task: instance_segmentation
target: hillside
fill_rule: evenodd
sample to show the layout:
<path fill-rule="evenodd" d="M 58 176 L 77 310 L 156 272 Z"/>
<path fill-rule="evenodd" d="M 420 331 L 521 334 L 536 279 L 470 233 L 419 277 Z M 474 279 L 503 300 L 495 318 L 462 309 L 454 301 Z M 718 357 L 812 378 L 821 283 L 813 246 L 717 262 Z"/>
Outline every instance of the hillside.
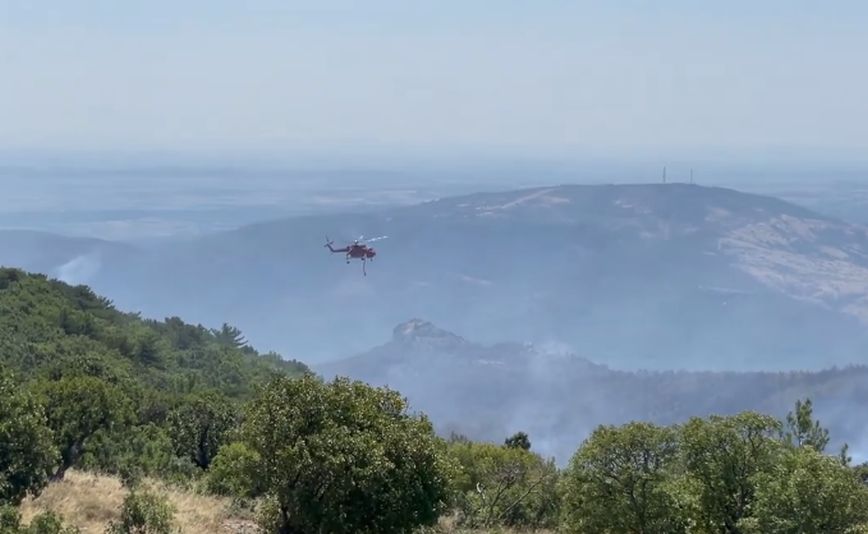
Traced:
<path fill-rule="evenodd" d="M 82 371 L 150 390 L 160 395 L 188 393 L 199 388 L 216 389 L 233 398 L 248 398 L 256 384 L 264 382 L 276 374 L 298 375 L 308 371 L 305 365 L 295 361 L 285 361 L 275 354 L 262 355 L 246 344 L 241 335 L 230 327 L 217 331 L 187 324 L 175 316 L 162 321 L 144 320 L 137 315 L 118 311 L 111 301 L 97 295 L 86 286 L 72 286 L 43 276 L 12 269 L 0 269 L 0 363 L 24 378 L 55 377 Z"/>
<path fill-rule="evenodd" d="M 849 443 L 854 454 L 868 456 L 868 442 L 861 419 L 852 417 L 868 399 L 868 366 L 810 372 L 752 373 L 712 372 L 622 372 L 549 347 L 505 343 L 489 346 L 476 343 L 417 318 L 394 327 L 392 340 L 367 352 L 341 361 L 314 367 L 322 376 L 345 375 L 377 385 L 387 385 L 404 393 L 414 408 L 429 414 L 442 433 L 458 432 L 474 439 L 494 440 L 521 430 L 532 435 L 535 448 L 564 462 L 573 451 L 572 444 L 581 442 L 599 424 L 622 424 L 636 419 L 663 424 L 681 423 L 690 417 L 752 410 L 784 417 L 798 398 L 812 397 L 820 419 L 830 428 L 837 441 Z"/>
<path fill-rule="evenodd" d="M 157 318 L 176 313 L 211 326 L 230 320 L 267 348 L 315 362 L 359 352 L 379 342 L 379 333 L 412 316 L 425 317 L 448 329 L 472 332 L 474 339 L 488 343 L 504 341 L 568 344 L 576 353 L 617 368 L 745 370 L 813 369 L 866 362 L 863 347 L 868 345 L 868 229 L 824 217 L 777 199 L 725 189 L 671 184 L 620 186 L 560 186 L 499 193 L 482 193 L 360 214 L 336 214 L 283 219 L 121 255 L 103 256 L 99 271 L 90 279 L 93 286 L 126 307 Z M 376 243 L 380 253 L 363 278 L 359 265 L 348 265 L 322 248 L 325 234 L 341 242 L 362 235 L 390 235 L 390 239 Z"/>

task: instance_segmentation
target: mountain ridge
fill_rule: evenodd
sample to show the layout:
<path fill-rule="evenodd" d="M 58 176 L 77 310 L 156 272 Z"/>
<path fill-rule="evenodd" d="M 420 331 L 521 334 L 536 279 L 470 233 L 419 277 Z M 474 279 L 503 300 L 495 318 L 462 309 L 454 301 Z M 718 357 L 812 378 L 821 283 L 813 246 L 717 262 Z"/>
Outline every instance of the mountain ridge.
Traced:
<path fill-rule="evenodd" d="M 177 312 L 208 325 L 231 320 L 266 348 L 317 362 L 360 351 L 379 342 L 377 334 L 408 317 L 423 316 L 449 329 L 472 332 L 475 339 L 494 343 L 509 338 L 569 344 L 576 352 L 617 367 L 743 369 L 838 365 L 863 362 L 858 349 L 868 343 L 864 328 L 868 313 L 868 231 L 775 198 L 689 184 L 567 185 L 465 195 L 364 213 L 305 216 L 265 222 L 149 250 L 127 257 L 107 258 L 90 283 L 125 306 L 158 317 Z M 380 254 L 363 278 L 359 268 L 323 251 L 325 234 L 338 240 L 385 233 L 390 239 L 376 243 Z"/>

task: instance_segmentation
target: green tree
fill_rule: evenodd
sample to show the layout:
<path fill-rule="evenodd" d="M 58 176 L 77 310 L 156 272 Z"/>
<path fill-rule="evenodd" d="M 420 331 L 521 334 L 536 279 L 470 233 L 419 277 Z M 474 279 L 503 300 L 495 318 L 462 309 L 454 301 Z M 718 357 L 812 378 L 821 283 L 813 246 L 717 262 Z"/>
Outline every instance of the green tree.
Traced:
<path fill-rule="evenodd" d="M 858 527 L 868 525 L 868 490 L 853 471 L 843 466 L 833 457 L 829 457 L 809 448 L 799 448 L 786 451 L 783 457 L 770 469 L 757 475 L 756 499 L 753 508 L 753 517 L 745 523 L 745 531 L 760 534 L 845 534 L 853 532 Z"/>
<path fill-rule="evenodd" d="M 212 330 L 212 333 L 220 344 L 232 348 L 240 348 L 246 345 L 247 341 L 239 329 L 226 323 L 225 322 L 219 330 Z"/>
<path fill-rule="evenodd" d="M 188 458 L 202 469 L 208 469 L 214 457 L 228 434 L 236 425 L 237 415 L 234 405 L 224 396 L 214 392 L 206 392 L 197 394 L 187 399 L 169 414 L 169 429 L 178 455 Z"/>
<path fill-rule="evenodd" d="M 557 491 L 558 473 L 553 461 L 548 461 L 522 447 L 508 447 L 487 443 L 475 443 L 468 440 L 454 440 L 449 445 L 449 452 L 454 461 L 455 468 L 451 477 L 455 503 L 460 513 L 459 521 L 464 526 L 472 528 L 493 528 L 501 526 L 521 528 L 547 528 L 555 526 L 559 505 Z"/>
<path fill-rule="evenodd" d="M 37 403 L 36 399 L 19 384 L 12 375 L 0 367 L 0 506 L 7 504 L 17 505 L 28 494 L 38 494 L 47 484 L 47 474 L 57 461 L 58 456 L 43 408 Z"/>
<path fill-rule="evenodd" d="M 513 448 L 520 448 L 524 450 L 531 450 L 531 443 L 528 435 L 524 432 L 520 431 L 507 438 L 504 443 L 506 447 Z"/>
<path fill-rule="evenodd" d="M 786 420 L 786 431 L 784 435 L 785 440 L 792 445 L 797 447 L 808 446 L 819 452 L 824 452 L 829 442 L 829 434 L 828 430 L 820 426 L 820 422 L 813 419 L 813 408 L 811 399 L 807 399 L 803 402 L 797 399 L 794 411 L 788 413 Z"/>
<path fill-rule="evenodd" d="M 663 532 L 671 533 L 686 532 L 686 523 L 677 500 L 670 491 L 678 459 L 678 444 L 676 430 L 635 422 L 621 427 L 603 426 L 596 429 L 572 459 L 563 479 L 563 521 L 565 530 L 572 532 L 596 532 L 649 534 Z"/>
<path fill-rule="evenodd" d="M 689 482 L 688 486 L 694 489 L 697 506 L 695 521 L 704 531 L 737 534 L 742 532 L 738 524 L 749 516 L 755 495 L 755 476 L 771 470 L 779 456 L 781 445 L 777 438 L 781 431 L 780 422 L 770 417 L 749 412 L 729 417 L 713 416 L 706 420 L 693 418 L 683 428 L 681 434 L 681 448 Z"/>
<path fill-rule="evenodd" d="M 317 532 L 410 532 L 416 527 L 436 522 L 447 494 L 444 462 L 439 444 L 427 419 L 407 414 L 405 401 L 395 392 L 341 379 L 326 384 L 312 376 L 297 379 L 281 378 L 274 380 L 248 408 L 243 428 L 244 441 L 261 459 L 257 472 L 276 505 L 273 523 L 278 533 Z"/>
<path fill-rule="evenodd" d="M 109 431 L 116 425 L 128 422 L 131 416 L 129 401 L 117 387 L 95 377 L 81 376 L 71 376 L 55 381 L 42 383 L 39 388 L 48 418 L 48 425 L 53 431 L 55 443 L 60 453 L 61 459 L 60 464 L 53 474 L 53 478 L 62 479 L 66 471 L 78 463 L 84 452 L 89 440 L 100 431 Z"/>

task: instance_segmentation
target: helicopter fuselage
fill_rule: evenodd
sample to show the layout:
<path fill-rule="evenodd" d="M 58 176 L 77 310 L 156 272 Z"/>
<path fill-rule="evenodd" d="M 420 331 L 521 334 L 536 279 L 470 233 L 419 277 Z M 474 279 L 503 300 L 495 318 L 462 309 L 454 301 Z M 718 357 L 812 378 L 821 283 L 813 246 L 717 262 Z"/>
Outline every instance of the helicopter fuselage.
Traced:
<path fill-rule="evenodd" d="M 362 245 L 355 244 L 350 246 L 348 251 L 347 256 L 351 258 L 364 259 L 371 259 L 377 254 L 372 248 Z"/>
<path fill-rule="evenodd" d="M 356 243 L 336 250 L 329 245 L 327 245 L 330 250 L 335 253 L 345 253 L 347 258 L 360 259 L 364 260 L 371 259 L 376 255 L 376 251 L 372 248 L 365 245 L 359 244 Z"/>

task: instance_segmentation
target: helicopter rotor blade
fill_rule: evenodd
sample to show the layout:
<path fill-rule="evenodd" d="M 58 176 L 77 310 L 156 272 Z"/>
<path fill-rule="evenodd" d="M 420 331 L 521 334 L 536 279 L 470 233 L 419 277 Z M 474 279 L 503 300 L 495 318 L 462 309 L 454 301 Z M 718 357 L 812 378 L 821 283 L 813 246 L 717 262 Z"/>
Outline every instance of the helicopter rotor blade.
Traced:
<path fill-rule="evenodd" d="M 370 239 L 369 239 L 365 242 L 370 243 L 385 239 L 388 239 L 389 236 L 381 236 Z"/>

